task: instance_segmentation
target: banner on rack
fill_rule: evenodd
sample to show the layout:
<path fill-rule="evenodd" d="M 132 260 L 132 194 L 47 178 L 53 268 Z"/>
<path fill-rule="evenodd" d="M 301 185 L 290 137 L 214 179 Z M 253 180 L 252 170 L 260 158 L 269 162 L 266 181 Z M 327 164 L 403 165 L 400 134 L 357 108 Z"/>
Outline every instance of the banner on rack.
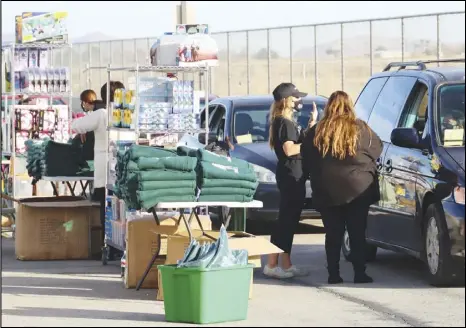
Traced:
<path fill-rule="evenodd" d="M 209 34 L 208 25 L 204 24 L 189 25 L 185 24 L 176 25 L 176 34 L 166 34 L 160 37 L 152 46 L 150 52 L 151 64 L 154 66 L 174 66 L 191 67 L 207 65 L 212 66 L 218 66 L 218 46 L 215 40 Z"/>
<path fill-rule="evenodd" d="M 66 42 L 68 33 L 67 26 L 68 12 L 23 12 L 20 20 L 18 15 L 16 21 L 16 35 L 17 43 L 46 42 L 52 41 L 61 42 Z M 18 42 L 20 37 L 22 42 Z M 21 29 L 21 35 L 19 32 Z"/>

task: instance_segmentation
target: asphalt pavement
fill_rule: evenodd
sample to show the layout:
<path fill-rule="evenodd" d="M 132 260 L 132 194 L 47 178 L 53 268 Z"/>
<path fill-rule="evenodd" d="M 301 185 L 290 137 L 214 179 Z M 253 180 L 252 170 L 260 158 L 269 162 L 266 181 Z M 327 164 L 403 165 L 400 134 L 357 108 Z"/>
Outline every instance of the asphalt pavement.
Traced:
<path fill-rule="evenodd" d="M 423 263 L 406 256 L 385 251 L 380 252 L 377 261 L 369 265 L 368 272 L 376 281 L 370 285 L 353 285 L 351 266 L 342 259 L 342 275 L 346 282 L 338 286 L 328 286 L 325 267 L 324 236 L 319 229 L 311 228 L 296 236 L 293 259 L 296 264 L 304 266 L 311 270 L 310 277 L 281 281 L 266 279 L 258 269 L 254 275 L 253 299 L 249 303 L 249 313 L 246 321 L 225 324 L 222 326 L 283 326 L 388 327 L 430 327 L 434 326 L 465 327 L 465 285 L 449 288 L 432 288 L 425 280 Z M 165 322 L 163 302 L 155 301 L 156 290 L 126 290 L 121 283 L 119 263 L 111 263 L 105 267 L 98 261 L 21 262 L 14 259 L 14 245 L 12 239 L 2 239 L 2 326 L 68 327 L 77 326 L 99 327 L 184 326 Z"/>

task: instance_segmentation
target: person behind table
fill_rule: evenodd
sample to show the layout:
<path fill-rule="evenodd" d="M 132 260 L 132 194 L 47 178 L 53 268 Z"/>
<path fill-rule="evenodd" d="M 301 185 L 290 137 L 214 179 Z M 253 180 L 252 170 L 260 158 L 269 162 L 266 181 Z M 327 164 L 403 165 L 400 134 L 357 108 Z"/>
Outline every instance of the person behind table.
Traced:
<path fill-rule="evenodd" d="M 293 265 L 290 257 L 294 235 L 298 225 L 305 199 L 305 181 L 303 177 L 300 154 L 302 134 L 298 125 L 293 120 L 293 112 L 302 110 L 302 98 L 308 94 L 300 92 L 292 83 L 280 83 L 273 92 L 274 101 L 270 110 L 269 144 L 274 150 L 278 160 L 276 171 L 276 180 L 280 195 L 280 201 L 277 227 L 271 237 L 271 242 L 283 251 L 281 267 L 279 263 L 279 254 L 271 254 L 268 258 L 268 263 L 264 269 L 264 274 L 269 277 L 282 279 L 309 274 Z M 317 112 L 315 103 L 308 125 L 313 126 L 317 117 Z"/>
<path fill-rule="evenodd" d="M 82 134 L 90 132 L 93 132 L 95 137 L 94 150 L 94 199 L 100 202 L 100 219 L 102 226 L 102 238 L 104 238 L 105 232 L 103 228 L 105 225 L 105 200 L 106 166 L 107 133 L 108 119 L 108 115 L 107 110 L 103 104 L 97 105 L 95 99 L 94 102 L 87 102 L 93 99 L 91 98 L 82 99 L 82 107 L 88 114 L 81 118 L 77 119 L 72 122 L 72 129 L 78 133 Z M 110 101 L 113 102 L 114 93 L 116 89 L 125 87 L 120 81 L 110 81 Z M 104 105 L 107 98 L 107 82 L 101 87 L 101 94 L 102 102 Z"/>
<path fill-rule="evenodd" d="M 344 91 L 336 91 L 330 97 L 324 111 L 324 115 L 317 125 L 311 128 L 303 140 L 301 150 L 304 175 L 310 178 L 313 195 L 313 204 L 321 214 L 326 234 L 325 245 L 329 277 L 327 281 L 331 284 L 342 283 L 339 266 L 341 247 L 346 225 L 349 235 L 355 283 L 370 283 L 374 280 L 366 274 L 366 242 L 365 235 L 369 206 L 380 199 L 376 161 L 382 153 L 383 146 L 382 142 L 375 132 L 371 130 L 367 124 L 357 118 L 350 97 Z"/>

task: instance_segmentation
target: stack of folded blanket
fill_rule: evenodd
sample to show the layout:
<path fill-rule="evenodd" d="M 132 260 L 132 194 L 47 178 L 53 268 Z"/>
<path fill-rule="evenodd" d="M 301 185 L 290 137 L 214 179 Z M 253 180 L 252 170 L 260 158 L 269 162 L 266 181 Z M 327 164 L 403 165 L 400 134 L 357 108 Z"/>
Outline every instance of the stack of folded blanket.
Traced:
<path fill-rule="evenodd" d="M 198 149 L 195 153 L 198 160 L 197 173 L 197 185 L 200 190 L 200 195 L 197 201 L 242 202 L 251 202 L 258 186 L 257 177 L 253 169 L 252 165 L 245 161 L 239 159 L 218 155 L 203 149 Z M 194 152 L 189 152 L 189 156 L 193 156 Z"/>
<path fill-rule="evenodd" d="M 117 178 L 115 193 L 119 198 L 124 199 L 129 208 L 140 209 L 149 209 L 161 202 L 172 202 L 183 201 L 192 202 L 196 201 L 196 174 L 195 170 L 197 163 L 197 159 L 185 156 L 178 156 L 175 151 L 145 146 L 133 145 L 124 153 L 119 153 L 116 170 Z"/>

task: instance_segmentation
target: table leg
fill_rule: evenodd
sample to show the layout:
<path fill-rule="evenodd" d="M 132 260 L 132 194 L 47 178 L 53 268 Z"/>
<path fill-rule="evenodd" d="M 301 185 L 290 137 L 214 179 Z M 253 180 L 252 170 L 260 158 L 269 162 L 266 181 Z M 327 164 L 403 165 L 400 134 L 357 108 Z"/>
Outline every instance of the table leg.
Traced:
<path fill-rule="evenodd" d="M 53 188 L 53 192 L 54 196 L 58 197 L 59 195 L 56 184 L 53 182 L 51 182 L 52 188 Z"/>
<path fill-rule="evenodd" d="M 71 181 L 66 181 L 66 183 L 71 193 L 71 196 L 75 196 L 75 188 L 77 183 L 75 180 L 73 187 L 70 182 Z"/>
<path fill-rule="evenodd" d="M 87 180 L 83 183 L 82 179 L 81 181 L 80 179 L 80 184 L 82 188 L 82 191 L 81 196 L 82 196 L 86 198 L 87 198 L 86 193 L 86 191 L 89 185 L 89 181 Z"/>
<path fill-rule="evenodd" d="M 157 259 L 160 253 L 161 245 L 161 236 L 160 234 L 156 234 L 158 241 L 157 240 L 158 246 L 158 247 L 156 251 L 148 264 L 144 273 L 140 280 L 138 282 L 136 287 L 136 291 L 138 291 L 141 287 L 145 279 L 149 273 Z M 155 220 L 157 225 L 160 225 L 160 221 L 157 215 L 155 208 L 153 208 L 152 211 Z"/>

